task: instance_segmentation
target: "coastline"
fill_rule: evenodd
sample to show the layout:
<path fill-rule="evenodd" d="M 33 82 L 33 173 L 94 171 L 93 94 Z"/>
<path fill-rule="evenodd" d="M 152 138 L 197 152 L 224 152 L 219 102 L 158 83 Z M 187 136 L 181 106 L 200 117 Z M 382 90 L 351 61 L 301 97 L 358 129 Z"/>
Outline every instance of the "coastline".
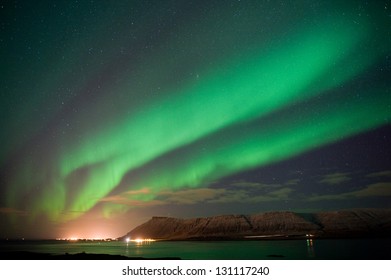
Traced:
<path fill-rule="evenodd" d="M 63 254 L 54 254 L 37 252 L 25 251 L 5 251 L 0 253 L 0 260 L 180 260 L 180 257 L 149 258 L 141 257 L 128 257 L 121 255 L 104 254 L 86 253 L 84 252 L 72 254 L 67 253 Z"/>

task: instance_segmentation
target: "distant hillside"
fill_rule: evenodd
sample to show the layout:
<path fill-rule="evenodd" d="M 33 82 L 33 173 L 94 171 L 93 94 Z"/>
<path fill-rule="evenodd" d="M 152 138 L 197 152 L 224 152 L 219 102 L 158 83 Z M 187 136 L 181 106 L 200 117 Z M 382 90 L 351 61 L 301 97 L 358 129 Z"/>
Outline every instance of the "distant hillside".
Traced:
<path fill-rule="evenodd" d="M 254 238 L 302 238 L 309 234 L 315 237 L 362 237 L 391 236 L 391 209 L 354 209 L 350 210 L 304 214 L 289 212 L 273 212 L 250 215 L 227 215 L 210 217 L 186 219 L 182 219 L 167 217 L 154 217 L 150 220 L 134 229 L 121 238 L 146 238 L 172 240 L 205 239 L 231 239 Z"/>

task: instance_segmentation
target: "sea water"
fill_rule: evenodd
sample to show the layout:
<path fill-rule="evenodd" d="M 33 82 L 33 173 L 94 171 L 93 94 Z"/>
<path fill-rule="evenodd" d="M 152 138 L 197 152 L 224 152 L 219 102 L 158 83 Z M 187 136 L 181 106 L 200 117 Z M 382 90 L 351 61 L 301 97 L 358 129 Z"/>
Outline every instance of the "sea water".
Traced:
<path fill-rule="evenodd" d="M 7 251 L 25 251 L 55 254 L 71 254 L 80 253 L 122 255 L 129 257 L 159 258 L 174 257 L 178 257 L 182 259 L 221 260 L 225 259 L 240 260 L 273 259 L 297 259 L 301 260 L 316 259 L 391 259 L 391 238 L 380 238 L 378 239 L 314 239 L 292 240 L 263 240 L 241 241 L 159 241 L 151 242 L 95 241 L 59 241 L 55 240 L 41 241 L 4 241 L 0 242 L 0 250 L 4 252 Z"/>

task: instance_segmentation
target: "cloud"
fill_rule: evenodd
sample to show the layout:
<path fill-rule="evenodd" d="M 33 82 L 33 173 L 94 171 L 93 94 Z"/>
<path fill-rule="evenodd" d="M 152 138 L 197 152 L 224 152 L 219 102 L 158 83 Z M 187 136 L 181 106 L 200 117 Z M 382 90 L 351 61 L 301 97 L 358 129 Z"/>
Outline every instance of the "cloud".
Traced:
<path fill-rule="evenodd" d="M 344 194 L 340 194 L 324 195 L 314 195 L 307 199 L 309 201 L 313 201 L 330 200 L 344 200 L 348 198 L 351 198 L 346 194 L 348 193 L 342 193 Z"/>
<path fill-rule="evenodd" d="M 298 179 L 292 179 L 287 181 L 283 184 L 285 185 L 289 185 L 287 186 L 292 185 L 296 185 L 302 180 Z"/>
<path fill-rule="evenodd" d="M 165 204 L 167 204 L 162 201 L 158 200 L 131 199 L 126 196 L 128 192 L 126 192 L 120 195 L 110 196 L 102 199 L 99 201 L 115 204 L 124 205 L 134 207 L 144 207 L 161 205 Z"/>
<path fill-rule="evenodd" d="M 201 202 L 207 201 L 223 195 L 226 193 L 226 189 L 197 188 L 199 189 L 184 189 L 176 191 L 166 191 L 160 192 L 157 198 L 166 201 L 167 204 L 173 203 L 176 204 L 195 204 Z"/>
<path fill-rule="evenodd" d="M 273 188 L 280 187 L 283 185 L 279 184 L 269 184 L 258 182 L 253 182 L 241 181 L 239 182 L 235 182 L 231 184 L 230 185 L 230 186 L 246 188 Z"/>
<path fill-rule="evenodd" d="M 124 192 L 129 195 L 134 195 L 145 194 L 149 194 L 152 192 L 147 188 L 143 188 L 138 190 L 132 190 Z"/>
<path fill-rule="evenodd" d="M 256 196 L 251 199 L 251 202 L 257 202 L 276 201 L 287 200 L 290 198 L 290 194 L 294 191 L 292 190 L 294 189 L 286 187 L 276 191 L 270 192 L 265 195 L 260 195 Z"/>
<path fill-rule="evenodd" d="M 344 182 L 350 181 L 351 179 L 348 175 L 350 174 L 348 173 L 331 173 L 333 174 L 324 175 L 323 178 L 318 182 L 322 184 L 335 185 L 340 184 Z"/>
<path fill-rule="evenodd" d="M 209 203 L 230 203 L 234 202 L 237 203 L 250 202 L 251 196 L 250 192 L 249 192 L 245 190 L 224 190 L 224 191 L 220 196 L 210 200 Z"/>
<path fill-rule="evenodd" d="M 233 202 L 238 203 L 236 202 L 245 203 L 253 203 L 270 201 L 274 201 L 285 200 L 289 199 L 290 195 L 293 191 L 293 189 L 286 187 L 280 189 L 262 194 L 255 194 L 248 190 L 238 190 L 240 191 L 232 190 L 226 190 L 218 197 L 214 199 L 209 201 L 209 203 L 228 203 Z"/>
<path fill-rule="evenodd" d="M 391 177 L 391 170 L 384 170 L 386 171 L 377 172 L 368 174 L 366 177 L 372 178 L 383 177 Z"/>
<path fill-rule="evenodd" d="M 293 191 L 293 189 L 291 188 L 286 187 L 281 189 L 280 189 L 276 191 L 268 193 L 268 194 L 270 197 L 274 197 L 279 199 L 288 198 L 288 197 Z"/>
<path fill-rule="evenodd" d="M 330 200 L 335 200 L 354 199 L 372 197 L 384 197 L 391 196 L 391 182 L 382 182 L 378 183 L 370 184 L 363 189 L 356 191 L 330 195 L 316 195 L 310 198 L 309 201 Z"/>
<path fill-rule="evenodd" d="M 125 205 L 132 207 L 148 207 L 171 204 L 184 205 L 190 205 L 200 203 L 253 203 L 269 201 L 287 200 L 293 191 L 290 187 L 276 188 L 274 185 L 274 191 L 265 192 L 261 194 L 255 193 L 253 188 L 255 184 L 249 184 L 250 187 L 241 189 L 211 188 L 201 188 L 173 190 L 163 190 L 153 194 L 153 198 L 147 199 L 133 199 L 129 197 L 129 192 L 125 192 L 119 195 L 112 196 L 99 200 L 102 202 Z M 144 192 L 151 196 L 151 192 Z"/>
<path fill-rule="evenodd" d="M 14 208 L 10 208 L 4 207 L 6 208 L 0 208 L 0 214 L 8 214 L 22 216 L 26 216 L 28 212 L 20 210 Z"/>
<path fill-rule="evenodd" d="M 113 195 L 115 196 L 110 196 L 100 199 L 101 202 L 110 202 L 114 203 L 121 204 L 125 201 L 127 201 L 126 197 L 122 195 Z"/>
<path fill-rule="evenodd" d="M 376 183 L 369 185 L 364 189 L 354 192 L 353 193 L 358 197 L 362 197 L 381 196 L 391 196 L 391 182 L 379 182 L 381 183 Z"/>

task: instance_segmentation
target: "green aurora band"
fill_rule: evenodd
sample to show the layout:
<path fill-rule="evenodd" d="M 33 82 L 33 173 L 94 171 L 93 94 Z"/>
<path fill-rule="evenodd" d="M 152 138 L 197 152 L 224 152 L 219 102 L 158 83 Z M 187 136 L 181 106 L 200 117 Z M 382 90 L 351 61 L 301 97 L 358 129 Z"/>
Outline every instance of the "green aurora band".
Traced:
<path fill-rule="evenodd" d="M 268 46 L 227 58 L 204 72 L 196 79 L 143 103 L 138 103 L 130 113 L 108 122 L 100 128 L 83 131 L 78 139 L 72 141 L 71 136 L 65 136 L 46 165 L 37 167 L 33 163 L 40 157 L 39 151 L 34 152 L 18 165 L 20 171 L 9 183 L 7 197 L 8 206 L 31 210 L 33 219 L 43 214 L 53 221 L 62 222 L 76 218 L 100 203 L 104 204 L 104 215 L 108 217 L 118 211 L 125 211 L 133 206 L 128 204 L 120 205 L 104 200 L 107 196 L 118 195 L 130 200 L 154 200 L 162 190 L 205 186 L 209 182 L 248 169 L 266 165 L 293 157 L 304 152 L 389 123 L 391 114 L 389 87 L 382 85 L 371 88 L 356 89 L 342 96 L 338 89 L 349 83 L 373 66 L 390 46 L 373 46 L 373 25 L 363 18 L 356 24 L 357 18 L 352 16 L 336 16 L 315 24 L 298 27 L 287 36 Z M 158 72 L 169 71 L 170 66 L 162 67 L 162 61 L 152 58 L 145 64 Z M 115 89 L 129 95 L 137 88 L 123 85 Z M 45 185 L 28 204 L 22 198 L 36 192 L 35 187 Z M 360 101 L 350 102 L 352 93 L 363 95 Z M 133 195 L 127 191 L 147 189 L 149 193 Z M 302 105 L 306 102 L 314 102 L 314 106 L 306 111 Z M 90 119 L 86 116 L 80 120 L 86 127 Z M 362 48 L 374 47 L 372 52 L 363 53 Z M 315 101 L 327 98 L 327 106 Z M 145 76 L 141 69 L 138 76 Z M 142 175 L 134 175 L 138 169 Z M 105 103 L 109 98 L 99 101 Z"/>

